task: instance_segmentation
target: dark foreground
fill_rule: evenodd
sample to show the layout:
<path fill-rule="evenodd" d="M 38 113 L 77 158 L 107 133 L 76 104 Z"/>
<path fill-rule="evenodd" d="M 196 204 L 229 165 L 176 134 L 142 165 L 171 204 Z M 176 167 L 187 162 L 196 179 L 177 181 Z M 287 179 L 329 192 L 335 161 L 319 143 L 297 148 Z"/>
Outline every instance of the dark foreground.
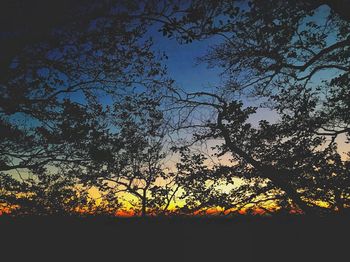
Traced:
<path fill-rule="evenodd" d="M 36 217 L 12 218 L 0 217 L 0 246 L 1 254 L 0 258 L 9 257 L 10 259 L 0 261 L 34 261 L 41 257 L 48 261 L 81 261 L 87 258 L 91 261 L 136 261 L 141 259 L 145 261 L 272 261 L 350 261 L 350 217 L 337 217 L 317 218 L 292 216 L 294 217 L 262 218 L 247 217 L 226 219 L 212 218 L 184 218 L 114 219 L 108 218 Z"/>

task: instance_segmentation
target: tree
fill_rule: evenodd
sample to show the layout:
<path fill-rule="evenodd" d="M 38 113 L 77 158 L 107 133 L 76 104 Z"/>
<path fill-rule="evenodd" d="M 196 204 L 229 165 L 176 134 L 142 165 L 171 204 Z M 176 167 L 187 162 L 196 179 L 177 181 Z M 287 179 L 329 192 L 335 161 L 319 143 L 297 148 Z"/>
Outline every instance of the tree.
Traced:
<path fill-rule="evenodd" d="M 277 192 L 271 183 L 257 177 L 253 170 L 247 169 L 243 162 L 229 167 L 222 164 L 216 164 L 209 168 L 207 163 L 208 159 L 202 154 L 192 154 L 188 148 L 180 148 L 181 159 L 177 165 L 177 173 L 176 180 L 178 185 L 180 185 L 180 193 L 178 197 L 183 201 L 184 206 L 179 208 L 178 212 L 190 215 L 207 214 L 227 215 L 232 214 L 237 214 L 237 212 L 245 212 L 251 209 L 255 212 L 256 210 L 261 209 L 268 213 L 275 211 L 281 207 L 288 209 L 292 208 L 286 205 L 286 199 L 281 192 Z"/>
<path fill-rule="evenodd" d="M 169 197 L 172 189 L 166 187 L 172 180 L 172 173 L 166 173 L 162 163 L 166 155 L 165 141 L 166 129 L 162 112 L 159 107 L 161 106 L 160 101 L 155 100 L 144 93 L 134 93 L 125 97 L 120 101 L 116 101 L 110 113 L 110 130 L 105 140 L 99 136 L 100 141 L 96 143 L 97 156 L 83 173 L 83 176 L 86 183 L 97 187 L 102 194 L 106 193 L 114 195 L 114 200 L 111 196 L 110 201 L 114 201 L 119 199 L 122 192 L 126 198 L 132 196 L 136 198 L 136 202 L 131 199 L 126 199 L 132 206 L 134 212 L 143 216 L 166 212 L 171 200 L 173 196 Z"/>
<path fill-rule="evenodd" d="M 1 35 L 4 39 L 1 53 L 0 104 L 0 132 L 2 136 L 0 143 L 0 170 L 2 176 L 13 175 L 18 171 L 24 174 L 24 179 L 29 179 L 30 174 L 45 167 L 55 169 L 68 170 L 89 165 L 97 159 L 105 157 L 104 152 L 95 147 L 102 138 L 106 138 L 109 128 L 106 118 L 108 101 L 122 100 L 130 90 L 137 89 L 152 97 L 157 90 L 161 95 L 172 82 L 165 77 L 165 69 L 161 63 L 164 56 L 155 52 L 152 48 L 152 39 L 144 36 L 150 23 L 141 20 L 136 14 L 142 12 L 142 5 L 125 2 L 96 1 L 92 0 L 85 3 L 65 1 L 58 1 L 46 11 L 46 1 L 32 1 L 29 5 L 23 1 L 5 1 L 1 10 L 7 13 L 3 18 L 7 22 L 0 27 Z M 24 15 L 16 8 L 15 4 L 28 6 Z M 73 176 L 73 180 L 77 183 L 77 177 Z"/>
<path fill-rule="evenodd" d="M 30 140 L 27 136 L 26 129 L 19 131 L 5 130 L 8 135 L 2 144 L 6 146 L 2 149 L 5 154 L 9 155 L 16 149 L 21 150 L 21 156 L 15 155 L 20 159 L 7 158 L 14 165 L 10 168 L 17 172 L 1 172 L 1 189 L 0 201 L 5 203 L 10 207 L 17 207 L 20 214 L 54 214 L 75 212 L 79 209 L 83 210 L 82 206 L 86 203 L 87 193 L 79 189 L 79 180 L 76 174 L 69 172 L 71 166 L 84 165 L 92 161 L 96 153 L 87 149 L 94 148 L 98 136 L 103 135 L 107 129 L 104 119 L 104 113 L 97 104 L 94 111 L 84 111 L 87 109 L 65 99 L 63 111 L 56 113 L 53 117 L 54 121 L 46 122 L 47 126 L 38 126 L 27 132 L 34 132 Z M 14 161 L 23 161 L 18 164 Z M 17 146 L 21 142 L 21 147 Z"/>
<path fill-rule="evenodd" d="M 76 186 L 77 181 L 70 178 L 59 173 L 53 174 L 45 174 L 43 170 L 41 174 L 35 173 L 30 174 L 29 178 L 14 179 L 11 175 L 3 175 L 0 177 L 1 199 L 2 206 L 1 211 L 6 209 L 13 215 L 66 215 L 70 215 L 82 211 L 87 204 L 87 198 L 86 191 L 80 191 Z"/>
<path fill-rule="evenodd" d="M 305 213 L 312 213 L 316 207 L 313 202 L 331 194 L 331 198 L 341 206 L 347 195 L 349 175 L 340 170 L 347 163 L 340 159 L 337 150 L 337 137 L 343 134 L 349 139 L 348 105 L 349 65 L 349 16 L 343 12 L 349 3 L 345 1 L 211 1 L 207 3 L 192 0 L 184 15 L 173 22 L 168 22 L 163 28 L 164 34 L 176 34 L 180 40 L 191 41 L 217 35 L 223 35 L 223 43 L 213 47 L 200 61 L 223 68 L 223 76 L 226 81 L 225 86 L 218 88 L 216 93 L 197 92 L 174 98 L 192 111 L 205 107 L 213 110 L 212 116 L 202 123 L 189 123 L 186 127 L 203 128 L 196 134 L 195 139 L 223 139 L 223 145 L 217 148 L 219 156 L 230 152 L 234 161 L 244 161 L 247 166 L 255 170 L 256 175 L 272 182 L 276 188 L 282 189 L 289 198 Z M 278 120 L 271 123 L 265 120 L 260 121 L 257 127 L 248 120 L 259 109 L 267 107 L 278 116 Z M 343 184 L 336 187 L 342 193 L 335 193 L 331 176 L 337 177 Z M 246 101 L 253 98 L 256 107 L 246 105 Z M 338 172 L 329 173 L 325 171 L 323 165 Z M 329 162 L 325 159 L 338 159 Z M 331 167 L 335 162 L 338 168 Z"/>
<path fill-rule="evenodd" d="M 24 119 L 42 128 L 55 121 L 55 115 L 63 111 L 67 100 L 71 103 L 82 104 L 86 107 L 96 104 L 98 97 L 108 94 L 112 96 L 122 96 L 127 89 L 138 88 L 150 90 L 161 89 L 170 84 L 164 77 L 165 72 L 159 61 L 162 57 L 157 57 L 151 49 L 152 41 L 143 37 L 148 24 L 135 21 L 136 18 L 126 16 L 126 10 L 117 12 L 112 16 L 110 8 L 103 13 L 92 17 L 86 15 L 83 10 L 75 10 L 75 16 L 83 15 L 85 19 L 79 20 L 74 20 L 67 24 L 47 28 L 45 37 L 37 39 L 33 42 L 23 42 L 23 47 L 11 57 L 10 62 L 6 64 L 6 77 L 1 80 L 0 90 L 1 94 L 0 104 L 1 124 L 5 134 L 9 135 L 9 141 L 16 130 L 20 132 L 21 126 L 14 123 L 19 119 Z M 21 161 L 22 164 L 12 166 L 8 160 L 9 155 L 2 153 L 1 160 L 1 170 L 9 170 L 13 167 L 29 166 L 31 161 Z M 25 130 L 22 135 L 27 134 L 25 139 L 32 140 L 37 136 L 33 136 L 30 130 Z M 138 5 L 127 5 L 126 8 L 131 12 L 138 8 Z M 16 158 L 17 152 L 11 152 L 11 158 Z M 122 3 L 118 8 L 123 9 Z M 52 150 L 47 155 L 56 151 Z"/>

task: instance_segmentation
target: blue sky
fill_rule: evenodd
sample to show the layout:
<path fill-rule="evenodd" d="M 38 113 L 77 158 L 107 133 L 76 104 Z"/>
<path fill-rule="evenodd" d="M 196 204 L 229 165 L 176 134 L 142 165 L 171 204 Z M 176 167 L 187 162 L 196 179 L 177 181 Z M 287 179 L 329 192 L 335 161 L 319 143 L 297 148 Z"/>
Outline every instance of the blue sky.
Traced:
<path fill-rule="evenodd" d="M 174 39 L 170 39 L 165 37 L 154 28 L 150 33 L 154 41 L 154 46 L 155 50 L 164 51 L 168 57 L 168 61 L 165 61 L 168 71 L 170 77 L 176 80 L 176 84 L 181 88 L 187 91 L 197 91 L 207 87 L 214 86 L 220 83 L 220 71 L 216 68 L 208 69 L 206 64 L 200 63 L 201 64 L 196 63 L 196 59 L 205 55 L 210 46 L 220 43 L 223 39 L 220 37 L 212 37 L 208 39 L 200 41 L 195 41 L 188 44 L 180 44 Z"/>

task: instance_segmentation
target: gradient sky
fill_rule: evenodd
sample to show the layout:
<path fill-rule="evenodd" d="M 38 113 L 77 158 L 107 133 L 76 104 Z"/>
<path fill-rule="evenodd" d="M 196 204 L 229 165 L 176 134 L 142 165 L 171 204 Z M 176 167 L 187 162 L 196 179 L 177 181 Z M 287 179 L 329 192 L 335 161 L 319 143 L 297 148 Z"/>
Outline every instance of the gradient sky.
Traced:
<path fill-rule="evenodd" d="M 219 70 L 215 68 L 213 69 L 208 69 L 206 65 L 202 63 L 200 64 L 196 63 L 197 58 L 205 55 L 210 46 L 222 42 L 222 37 L 212 37 L 208 39 L 200 41 L 195 41 L 188 44 L 180 44 L 174 39 L 167 38 L 157 31 L 159 25 L 153 28 L 149 31 L 149 35 L 151 35 L 154 41 L 154 49 L 157 50 L 164 51 L 168 57 L 166 63 L 170 77 L 176 80 L 176 84 L 181 88 L 187 91 L 196 91 L 201 90 L 205 87 L 209 87 L 214 86 L 220 83 Z"/>

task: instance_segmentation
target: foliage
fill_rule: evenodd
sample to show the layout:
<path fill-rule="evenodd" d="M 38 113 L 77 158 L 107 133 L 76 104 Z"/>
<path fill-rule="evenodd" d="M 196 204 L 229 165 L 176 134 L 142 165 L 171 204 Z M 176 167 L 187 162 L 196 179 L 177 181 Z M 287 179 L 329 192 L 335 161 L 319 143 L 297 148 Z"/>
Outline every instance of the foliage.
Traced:
<path fill-rule="evenodd" d="M 0 9 L 8 23 L 8 27 L 0 25 L 2 42 L 0 69 L 0 204 L 16 209 L 20 213 L 61 214 L 75 211 L 114 214 L 128 202 L 136 215 L 162 215 L 171 213 L 171 205 L 178 200 L 184 203 L 176 208 L 179 213 L 194 214 L 215 209 L 227 214 L 233 211 L 249 209 L 252 205 L 270 212 L 266 205 L 271 202 L 275 209 L 307 213 L 344 212 L 349 206 L 350 183 L 348 155 L 340 151 L 339 145 L 348 143 L 350 138 L 349 116 L 350 20 L 347 1 L 320 0 L 300 1 L 265 0 L 261 1 L 197 1 L 86 1 L 83 6 L 80 1 L 56 1 L 46 17 L 42 12 L 48 6 L 43 1 L 37 0 L 38 9 L 29 9 L 23 18 L 7 1 Z M 216 88 L 214 92 L 183 92 L 174 86 L 174 81 L 168 78 L 164 62 L 166 55 L 154 50 L 153 40 L 149 33 L 156 26 L 165 37 L 175 38 L 182 44 L 217 36 L 222 36 L 222 42 L 210 48 L 208 53 L 198 61 L 222 69 L 223 85 Z M 230 163 L 210 166 L 203 154 L 192 154 L 191 145 L 213 140 L 222 141 L 214 147 L 216 157 L 229 156 Z M 164 163 L 173 152 L 169 148 L 169 141 L 174 142 L 175 151 L 181 155 L 175 170 L 167 170 Z M 192 129 L 193 139 L 190 145 L 182 145 L 170 132 Z M 264 109 L 275 115 L 276 120 L 252 121 Z M 100 196 L 100 203 L 89 195 L 88 188 L 95 188 Z M 127 198 L 121 203 L 121 195 Z"/>

